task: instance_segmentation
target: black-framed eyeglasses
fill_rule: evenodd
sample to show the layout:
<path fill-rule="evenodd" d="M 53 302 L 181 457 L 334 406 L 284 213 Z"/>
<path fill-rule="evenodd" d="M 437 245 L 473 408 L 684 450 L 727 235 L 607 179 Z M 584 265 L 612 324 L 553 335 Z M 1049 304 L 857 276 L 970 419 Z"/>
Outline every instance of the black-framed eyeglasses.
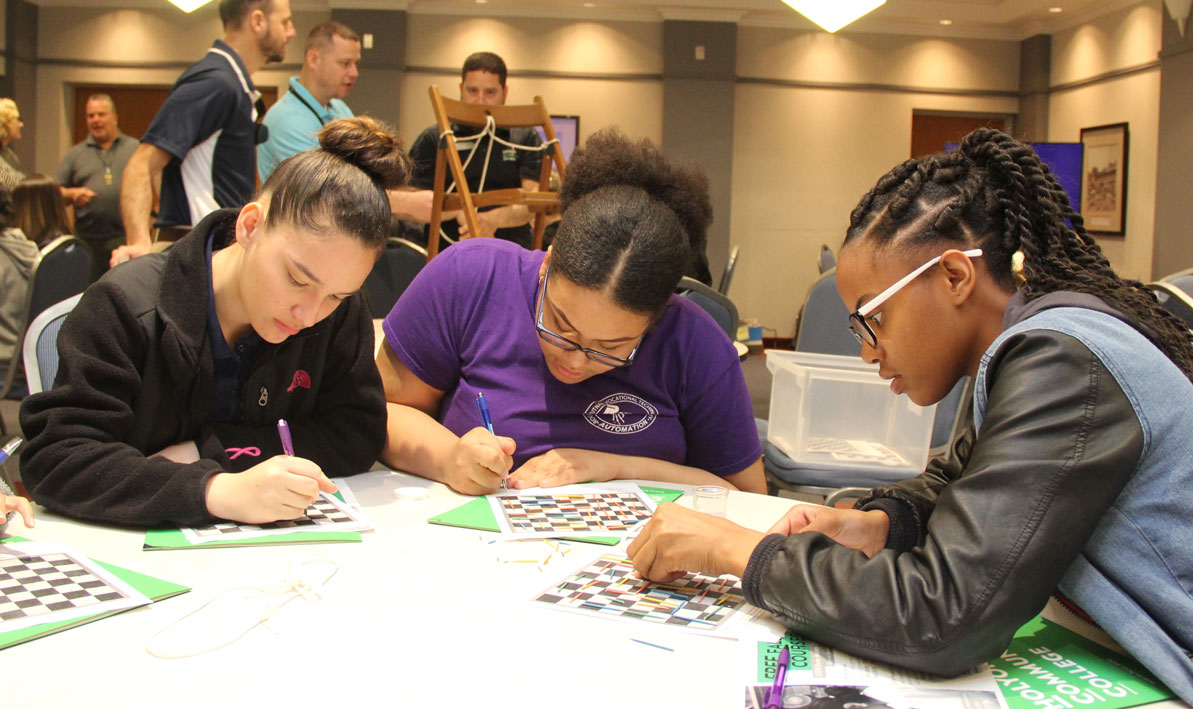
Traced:
<path fill-rule="evenodd" d="M 873 312 L 905 286 L 942 259 L 944 253 L 925 263 L 902 278 L 873 298 L 865 303 L 849 316 L 849 328 L 854 336 L 860 343 L 872 347 L 877 347 L 877 338 L 869 324 L 868 320 Z M 973 258 L 982 255 L 982 249 L 971 249 L 960 252 L 964 255 Z"/>
<path fill-rule="evenodd" d="M 587 358 L 600 364 L 615 367 L 627 367 L 631 365 L 645 335 L 640 336 L 638 341 L 628 357 L 622 358 L 606 353 L 587 348 L 546 328 L 543 324 L 544 305 L 547 299 L 547 283 L 549 279 L 550 264 L 548 265 L 543 280 L 543 284 L 536 319 L 536 329 L 540 338 L 549 344 L 564 350 L 571 351 L 578 350 L 584 353 Z"/>

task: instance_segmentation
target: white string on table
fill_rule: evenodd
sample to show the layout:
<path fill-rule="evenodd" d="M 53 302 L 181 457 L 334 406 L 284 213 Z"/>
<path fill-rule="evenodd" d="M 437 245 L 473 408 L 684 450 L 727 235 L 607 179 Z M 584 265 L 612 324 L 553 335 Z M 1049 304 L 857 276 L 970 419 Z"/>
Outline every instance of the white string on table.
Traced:
<path fill-rule="evenodd" d="M 308 601 L 322 601 L 322 588 L 339 572 L 338 564 L 322 556 L 315 556 L 295 565 L 291 564 L 285 581 L 279 586 L 243 586 L 230 588 L 216 595 L 195 609 L 181 616 L 156 632 L 145 645 L 146 651 L 152 656 L 164 659 L 179 659 L 193 657 L 232 645 L 258 626 L 268 627 L 265 623 L 280 609 L 298 597 Z M 254 593 L 259 598 L 275 600 L 256 620 L 228 640 L 190 651 L 180 652 L 155 649 L 155 642 L 159 637 L 180 623 L 200 613 L 221 598 L 234 591 L 246 591 Z M 303 577 L 303 570 L 307 567 L 316 565 L 331 566 L 330 572 L 320 580 L 309 580 Z"/>

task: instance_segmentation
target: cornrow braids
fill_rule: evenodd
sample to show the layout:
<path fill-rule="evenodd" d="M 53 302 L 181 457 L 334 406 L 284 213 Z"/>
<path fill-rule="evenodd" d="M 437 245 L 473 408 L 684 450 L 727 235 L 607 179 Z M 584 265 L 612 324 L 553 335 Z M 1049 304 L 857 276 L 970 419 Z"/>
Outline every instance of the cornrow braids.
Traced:
<path fill-rule="evenodd" d="M 1159 306 L 1153 294 L 1139 281 L 1119 277 L 1085 227 L 1083 218 L 1073 209 L 1061 185 L 1029 146 L 997 130 L 982 128 L 967 135 L 956 150 L 902 163 L 883 176 L 853 210 L 844 243 L 864 239 L 883 247 L 980 247 L 994 281 L 1008 290 L 1016 288 L 1016 274 L 1011 273 L 1012 254 L 1021 250 L 1024 255 L 1020 289 L 1027 301 L 1063 289 L 1097 296 L 1121 312 L 1193 381 L 1193 338 L 1184 323 Z"/>

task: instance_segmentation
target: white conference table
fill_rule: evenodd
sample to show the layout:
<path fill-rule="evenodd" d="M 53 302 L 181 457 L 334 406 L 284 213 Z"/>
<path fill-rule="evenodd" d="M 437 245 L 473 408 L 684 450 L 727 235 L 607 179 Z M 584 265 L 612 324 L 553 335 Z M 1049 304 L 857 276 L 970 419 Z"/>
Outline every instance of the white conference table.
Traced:
<path fill-rule="evenodd" d="M 375 471 L 348 478 L 350 487 L 376 526 L 361 542 L 236 548 L 141 551 L 145 532 L 78 523 L 40 510 L 36 528 L 27 531 L 15 520 L 8 531 L 38 541 L 62 541 L 88 556 L 192 587 L 192 592 L 3 650 L 3 706 L 71 707 L 326 706 L 328 702 L 351 702 L 363 706 L 453 706 L 596 707 L 626 706 L 739 707 L 743 698 L 736 641 L 558 611 L 531 603 L 530 598 L 567 574 L 581 562 L 613 547 L 574 543 L 566 556 L 555 555 L 547 565 L 499 562 L 495 549 L 510 550 L 515 545 L 489 544 L 498 534 L 430 524 L 425 519 L 468 501 L 443 485 L 405 474 Z M 328 558 L 340 566 L 316 603 L 296 599 L 233 645 L 196 657 L 166 660 L 150 656 L 143 647 L 156 632 L 229 587 L 280 585 L 293 565 L 314 557 Z M 728 518 L 765 531 L 794 501 L 734 491 L 729 495 Z M 425 487 L 430 496 L 422 501 L 395 500 L 394 489 L 408 486 Z M 206 609 L 201 617 L 206 629 L 228 619 L 233 606 Z M 631 637 L 674 649 L 670 652 L 634 642 Z M 533 554 L 542 554 L 547 545 L 535 541 Z"/>

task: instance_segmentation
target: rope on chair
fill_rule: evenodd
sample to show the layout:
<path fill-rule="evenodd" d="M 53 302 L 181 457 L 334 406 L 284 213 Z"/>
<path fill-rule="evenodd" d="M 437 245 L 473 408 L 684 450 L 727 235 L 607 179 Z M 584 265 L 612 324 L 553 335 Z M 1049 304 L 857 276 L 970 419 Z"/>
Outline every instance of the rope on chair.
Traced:
<path fill-rule="evenodd" d="M 475 155 L 483 138 L 487 135 L 490 139 L 487 144 L 485 158 L 479 183 L 477 193 L 483 192 L 486 181 L 492 146 L 496 142 L 511 148 L 533 152 L 542 152 L 559 143 L 557 138 L 551 139 L 537 146 L 517 144 L 500 138 L 496 133 L 496 122 L 492 115 L 487 115 L 485 127 L 478 133 L 465 137 L 470 140 L 475 138 L 475 142 L 462 165 L 461 172 L 464 173 Z M 455 136 L 455 131 L 450 128 L 440 133 L 438 145 L 443 146 L 445 138 L 449 135 Z M 456 243 L 440 227 L 439 236 L 450 243 Z M 445 195 L 455 191 L 456 183 L 454 179 L 444 191 Z"/>

